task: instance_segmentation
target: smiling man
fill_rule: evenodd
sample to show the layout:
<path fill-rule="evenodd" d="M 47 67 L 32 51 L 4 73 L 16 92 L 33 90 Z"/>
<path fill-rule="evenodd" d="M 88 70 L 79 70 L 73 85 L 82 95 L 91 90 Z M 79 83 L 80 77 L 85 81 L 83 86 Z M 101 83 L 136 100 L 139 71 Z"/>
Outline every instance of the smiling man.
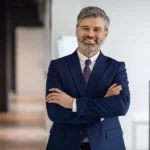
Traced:
<path fill-rule="evenodd" d="M 53 125 L 50 131 L 50 134 L 46 150 L 125 150 L 124 139 L 123 141 L 122 131 L 118 117 L 123 116 L 127 113 L 130 103 L 130 94 L 128 84 L 128 80 L 124 62 L 119 62 L 109 57 L 104 56 L 100 48 L 108 35 L 110 19 L 103 10 L 97 7 L 87 7 L 82 9 L 77 18 L 76 33 L 78 43 L 78 47 L 73 54 L 56 60 L 51 61 L 47 77 L 46 90 L 46 103 L 47 113 L 50 120 L 53 121 Z"/>

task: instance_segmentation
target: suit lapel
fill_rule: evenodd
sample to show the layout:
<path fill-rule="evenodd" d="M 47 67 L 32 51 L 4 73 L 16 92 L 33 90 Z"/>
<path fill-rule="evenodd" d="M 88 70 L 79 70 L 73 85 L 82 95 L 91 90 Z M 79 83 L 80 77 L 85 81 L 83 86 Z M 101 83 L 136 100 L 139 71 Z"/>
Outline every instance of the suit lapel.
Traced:
<path fill-rule="evenodd" d="M 101 80 L 102 75 L 104 72 L 106 68 L 107 64 L 106 58 L 102 53 L 101 51 L 97 59 L 91 74 L 88 85 L 87 89 L 87 93 L 90 92 L 92 92 L 92 89 L 97 86 L 97 83 L 101 83 L 98 81 Z"/>
<path fill-rule="evenodd" d="M 81 95 L 81 96 L 85 96 L 86 92 L 85 82 L 84 79 L 81 68 L 78 55 L 77 53 L 77 49 L 72 55 L 69 56 L 71 57 L 68 57 L 67 63 L 70 71 L 72 75 L 76 85 Z"/>
<path fill-rule="evenodd" d="M 101 79 L 102 75 L 104 72 L 107 66 L 107 63 L 106 58 L 102 53 L 101 51 L 97 59 L 91 74 L 88 85 L 87 89 L 86 90 L 84 78 L 82 72 L 80 64 L 79 59 L 77 52 L 77 49 L 73 54 L 68 57 L 67 61 L 68 67 L 74 80 L 77 87 L 81 95 L 82 96 L 86 96 L 86 91 L 87 93 L 92 92 L 92 89 L 98 85 L 96 84 L 101 82 L 99 82 Z"/>

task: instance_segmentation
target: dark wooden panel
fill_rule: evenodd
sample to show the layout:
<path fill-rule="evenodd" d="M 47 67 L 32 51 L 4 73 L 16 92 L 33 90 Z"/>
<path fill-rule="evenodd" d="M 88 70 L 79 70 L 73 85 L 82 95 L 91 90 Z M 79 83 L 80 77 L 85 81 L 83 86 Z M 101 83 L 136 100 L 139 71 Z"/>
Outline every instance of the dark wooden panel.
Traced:
<path fill-rule="evenodd" d="M 6 71 L 7 72 L 6 68 L 7 64 L 6 65 L 7 59 L 6 55 L 7 57 L 6 44 L 6 27 L 7 29 L 6 24 L 6 2 L 5 0 L 1 0 L 0 3 L 0 19 L 1 17 L 0 22 L 0 112 L 6 112 L 7 110 L 7 85 L 6 87 L 7 83 L 7 75 Z"/>

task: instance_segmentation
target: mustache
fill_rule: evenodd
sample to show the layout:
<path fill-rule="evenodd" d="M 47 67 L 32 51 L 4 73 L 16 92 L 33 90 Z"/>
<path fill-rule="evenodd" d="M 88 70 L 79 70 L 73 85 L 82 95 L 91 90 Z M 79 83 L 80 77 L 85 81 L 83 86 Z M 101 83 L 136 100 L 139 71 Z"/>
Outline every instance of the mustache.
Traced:
<path fill-rule="evenodd" d="M 92 36 L 83 36 L 82 41 L 87 40 L 85 39 L 93 40 L 97 41 L 97 38 L 95 38 Z"/>

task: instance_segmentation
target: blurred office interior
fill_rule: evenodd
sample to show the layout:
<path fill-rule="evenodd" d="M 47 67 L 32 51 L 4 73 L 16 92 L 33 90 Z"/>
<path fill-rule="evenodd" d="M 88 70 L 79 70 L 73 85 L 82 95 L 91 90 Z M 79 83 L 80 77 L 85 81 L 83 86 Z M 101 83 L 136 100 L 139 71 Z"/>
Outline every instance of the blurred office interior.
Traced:
<path fill-rule="evenodd" d="M 45 84 L 48 67 L 51 60 L 71 53 L 76 49 L 77 45 L 75 34 L 76 18 L 80 10 L 86 6 L 97 6 L 105 10 L 110 18 L 111 21 L 109 35 L 101 50 L 104 54 L 120 61 L 125 61 L 128 74 L 130 91 L 131 93 L 131 106 L 126 116 L 120 117 L 120 120 L 124 134 L 123 134 L 127 150 L 149 150 L 149 112 L 150 90 L 150 59 L 150 47 L 149 43 L 150 35 L 150 0 L 125 0 L 127 1 L 119 0 L 110 1 L 110 0 L 53 0 L 1 0 L 0 11 L 0 16 L 1 20 L 0 27 L 0 34 L 1 39 L 0 46 L 0 83 L 0 150 L 44 150 L 48 139 L 49 133 L 52 123 L 47 116 L 45 106 Z"/>

